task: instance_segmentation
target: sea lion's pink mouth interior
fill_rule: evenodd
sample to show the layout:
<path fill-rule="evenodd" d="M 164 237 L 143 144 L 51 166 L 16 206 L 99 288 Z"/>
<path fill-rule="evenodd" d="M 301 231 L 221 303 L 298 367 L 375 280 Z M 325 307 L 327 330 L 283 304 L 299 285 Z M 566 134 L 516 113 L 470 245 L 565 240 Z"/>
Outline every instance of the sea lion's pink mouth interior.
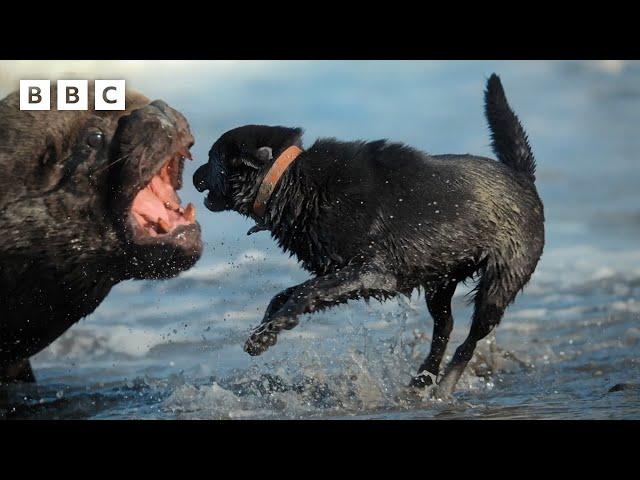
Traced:
<path fill-rule="evenodd" d="M 145 187 L 138 192 L 131 205 L 131 214 L 139 230 L 152 237 L 156 237 L 170 234 L 181 225 L 190 225 L 195 223 L 195 207 L 190 202 L 184 209 L 181 205 L 181 201 L 176 192 L 176 188 L 179 184 L 185 155 L 177 154 L 166 161 Z"/>

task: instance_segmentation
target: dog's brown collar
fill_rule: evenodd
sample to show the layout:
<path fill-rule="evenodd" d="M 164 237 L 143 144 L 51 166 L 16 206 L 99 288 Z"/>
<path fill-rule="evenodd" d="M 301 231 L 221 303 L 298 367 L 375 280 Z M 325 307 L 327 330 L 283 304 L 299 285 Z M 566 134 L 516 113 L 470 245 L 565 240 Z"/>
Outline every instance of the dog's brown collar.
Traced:
<path fill-rule="evenodd" d="M 262 218 L 266 209 L 266 205 L 276 186 L 281 177 L 294 160 L 302 153 L 302 149 L 296 146 L 290 146 L 278 156 L 265 176 L 260 186 L 254 202 L 253 209 L 254 213 Z"/>

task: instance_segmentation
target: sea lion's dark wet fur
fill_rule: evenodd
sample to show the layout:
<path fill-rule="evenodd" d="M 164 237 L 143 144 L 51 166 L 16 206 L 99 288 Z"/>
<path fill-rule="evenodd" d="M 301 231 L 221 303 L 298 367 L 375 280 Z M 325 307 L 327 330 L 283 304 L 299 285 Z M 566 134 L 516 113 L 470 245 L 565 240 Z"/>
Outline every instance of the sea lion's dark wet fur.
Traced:
<path fill-rule="evenodd" d="M 94 311 L 116 283 L 129 278 L 168 278 L 193 265 L 201 253 L 200 233 L 197 224 L 179 240 L 171 238 L 165 242 L 146 245 L 133 241 L 126 224 L 127 209 L 137 188 L 165 153 L 180 149 L 187 149 L 194 143 L 185 119 L 161 101 L 152 102 L 138 93 L 126 93 L 127 111 L 19 111 L 19 96 L 15 92 L 0 102 L 0 293 L 0 382 L 33 379 L 28 358 L 44 348 L 78 320 Z M 52 105 L 55 105 L 55 84 L 52 90 Z"/>
<path fill-rule="evenodd" d="M 334 139 L 319 139 L 289 167 L 274 190 L 264 218 L 257 218 L 251 209 L 259 184 L 275 158 L 289 146 L 300 143 L 301 129 L 247 125 L 225 133 L 211 148 L 209 163 L 197 170 L 193 182 L 200 191 L 210 190 L 205 204 L 214 211 L 232 209 L 253 218 L 270 232 L 284 250 L 294 253 L 315 278 L 275 295 L 267 309 L 262 324 L 253 331 L 244 348 L 255 356 L 276 343 L 278 331 L 295 327 L 301 314 L 311 313 L 357 298 L 385 299 L 423 286 L 434 323 L 431 352 L 411 384 L 420 387 L 429 384 L 437 374 L 453 325 L 450 301 L 458 283 L 472 276 L 480 277 L 475 293 L 475 310 L 469 336 L 456 352 L 439 386 L 441 395 L 450 394 L 479 341 L 499 323 L 505 310 L 532 276 L 544 246 L 543 207 L 534 186 L 535 162 L 522 127 L 508 105 L 497 75 L 490 78 L 486 93 L 486 113 L 492 134 L 494 151 L 500 161 L 469 155 L 429 155 L 402 144 L 381 141 L 367 142 L 341 142 Z M 271 147 L 273 157 L 264 162 L 261 147 Z"/>

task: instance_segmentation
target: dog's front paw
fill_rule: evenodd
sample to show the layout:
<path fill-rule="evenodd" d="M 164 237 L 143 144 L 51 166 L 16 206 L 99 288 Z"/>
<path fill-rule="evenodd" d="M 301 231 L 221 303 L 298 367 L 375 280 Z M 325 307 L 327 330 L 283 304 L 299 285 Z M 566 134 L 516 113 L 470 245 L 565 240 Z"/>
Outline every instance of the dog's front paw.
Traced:
<path fill-rule="evenodd" d="M 244 351 L 248 353 L 252 356 L 257 356 L 265 352 L 270 347 L 276 344 L 277 340 L 277 333 L 270 331 L 268 323 L 264 323 L 252 331 L 244 346 Z"/>
<path fill-rule="evenodd" d="M 436 384 L 436 376 L 428 371 L 423 371 L 417 375 L 412 378 L 409 386 L 420 389 Z"/>

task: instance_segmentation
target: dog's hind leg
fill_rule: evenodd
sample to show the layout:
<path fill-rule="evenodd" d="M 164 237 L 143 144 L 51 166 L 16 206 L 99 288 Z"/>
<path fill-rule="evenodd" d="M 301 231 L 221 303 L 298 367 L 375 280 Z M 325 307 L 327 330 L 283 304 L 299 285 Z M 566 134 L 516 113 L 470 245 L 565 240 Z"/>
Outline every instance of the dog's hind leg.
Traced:
<path fill-rule="evenodd" d="M 410 386 L 421 388 L 432 384 L 432 377 L 437 378 L 439 371 L 439 367 L 445 352 L 454 323 L 451 307 L 451 301 L 458 282 L 452 281 L 445 284 L 440 285 L 433 290 L 426 292 L 426 302 L 430 313 L 433 319 L 433 332 L 430 351 L 427 357 L 420 367 L 416 376 L 412 378 Z"/>
<path fill-rule="evenodd" d="M 463 343 L 458 347 L 441 380 L 438 385 L 436 395 L 441 398 L 450 396 L 470 359 L 472 358 L 477 342 L 484 338 L 500 323 L 506 308 L 514 299 L 521 288 L 527 283 L 535 266 L 535 262 L 527 268 L 515 259 L 510 262 L 497 262 L 489 261 L 483 270 L 482 277 L 478 285 L 475 300 L 475 307 L 469 334 Z M 516 264 L 523 268 L 515 268 Z"/>
<path fill-rule="evenodd" d="M 336 272 L 318 277 L 286 290 L 273 299 L 261 324 L 252 331 L 244 347 L 245 351 L 252 355 L 259 355 L 276 343 L 278 333 L 283 330 L 293 329 L 298 323 L 298 316 L 305 314 L 312 313 L 353 299 L 373 297 L 378 298 L 387 298 L 397 294 L 398 282 L 395 275 L 364 266 L 349 265 Z M 288 298 L 277 311 L 275 308 L 288 294 Z"/>

